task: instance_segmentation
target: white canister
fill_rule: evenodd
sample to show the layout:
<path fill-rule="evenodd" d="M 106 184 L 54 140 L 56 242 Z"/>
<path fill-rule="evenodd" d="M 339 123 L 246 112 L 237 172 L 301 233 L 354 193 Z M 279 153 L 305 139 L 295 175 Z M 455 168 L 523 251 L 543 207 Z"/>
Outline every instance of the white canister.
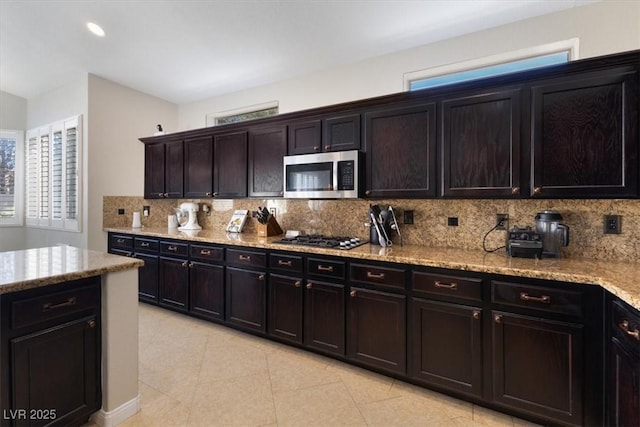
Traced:
<path fill-rule="evenodd" d="M 140 212 L 133 212 L 133 219 L 132 228 L 141 228 L 142 226 L 141 221 L 141 217 Z"/>
<path fill-rule="evenodd" d="M 168 228 L 170 229 L 174 229 L 178 227 L 178 221 L 176 216 L 175 214 L 173 215 L 168 215 L 167 219 L 168 221 Z"/>

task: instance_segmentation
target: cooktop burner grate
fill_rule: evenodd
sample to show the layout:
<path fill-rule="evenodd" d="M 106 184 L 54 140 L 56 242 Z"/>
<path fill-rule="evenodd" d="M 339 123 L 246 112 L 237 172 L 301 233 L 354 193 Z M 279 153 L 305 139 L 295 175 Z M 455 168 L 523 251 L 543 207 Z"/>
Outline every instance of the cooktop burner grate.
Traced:
<path fill-rule="evenodd" d="M 329 248 L 343 250 L 351 249 L 369 242 L 366 240 L 362 240 L 359 238 L 326 236 L 320 235 L 301 235 L 296 237 L 284 238 L 273 243 L 318 247 L 323 248 Z"/>

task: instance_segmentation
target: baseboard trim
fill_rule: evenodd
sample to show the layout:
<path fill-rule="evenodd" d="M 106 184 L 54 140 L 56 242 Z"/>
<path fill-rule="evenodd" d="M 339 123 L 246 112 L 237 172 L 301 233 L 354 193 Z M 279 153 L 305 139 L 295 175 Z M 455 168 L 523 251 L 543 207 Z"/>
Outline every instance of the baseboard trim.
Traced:
<path fill-rule="evenodd" d="M 112 411 L 106 412 L 102 409 L 94 413 L 89 419 L 100 427 L 113 427 L 121 423 L 128 418 L 134 415 L 140 411 L 140 394 L 133 399 L 125 403 Z"/>

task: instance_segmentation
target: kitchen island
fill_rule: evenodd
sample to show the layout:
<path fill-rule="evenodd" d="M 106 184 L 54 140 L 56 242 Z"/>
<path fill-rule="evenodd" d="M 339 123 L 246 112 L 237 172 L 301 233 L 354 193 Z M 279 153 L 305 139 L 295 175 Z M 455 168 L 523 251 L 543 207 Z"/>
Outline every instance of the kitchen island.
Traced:
<path fill-rule="evenodd" d="M 137 270 L 144 263 L 140 260 L 67 246 L 58 246 L 0 253 L 0 316 L 2 323 L 0 330 L 1 351 L 0 356 L 0 405 L 2 409 L 3 424 L 18 425 L 56 421 L 71 425 L 81 423 L 94 411 L 92 418 L 97 424 L 107 426 L 115 425 L 139 411 L 138 364 Z M 68 387 L 83 381 L 84 392 L 73 393 L 56 386 L 62 383 Z M 62 374 L 51 368 L 74 369 L 78 370 Z"/>

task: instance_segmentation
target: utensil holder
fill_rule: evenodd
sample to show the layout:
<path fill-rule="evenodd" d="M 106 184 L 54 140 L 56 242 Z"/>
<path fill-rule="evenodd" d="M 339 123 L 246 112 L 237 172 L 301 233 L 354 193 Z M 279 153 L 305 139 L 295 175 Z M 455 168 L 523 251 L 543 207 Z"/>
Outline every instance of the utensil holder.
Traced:
<path fill-rule="evenodd" d="M 266 237 L 279 235 L 283 234 L 283 230 L 281 228 L 273 215 L 268 215 L 268 219 L 266 224 L 257 224 L 258 236 L 262 237 Z"/>

